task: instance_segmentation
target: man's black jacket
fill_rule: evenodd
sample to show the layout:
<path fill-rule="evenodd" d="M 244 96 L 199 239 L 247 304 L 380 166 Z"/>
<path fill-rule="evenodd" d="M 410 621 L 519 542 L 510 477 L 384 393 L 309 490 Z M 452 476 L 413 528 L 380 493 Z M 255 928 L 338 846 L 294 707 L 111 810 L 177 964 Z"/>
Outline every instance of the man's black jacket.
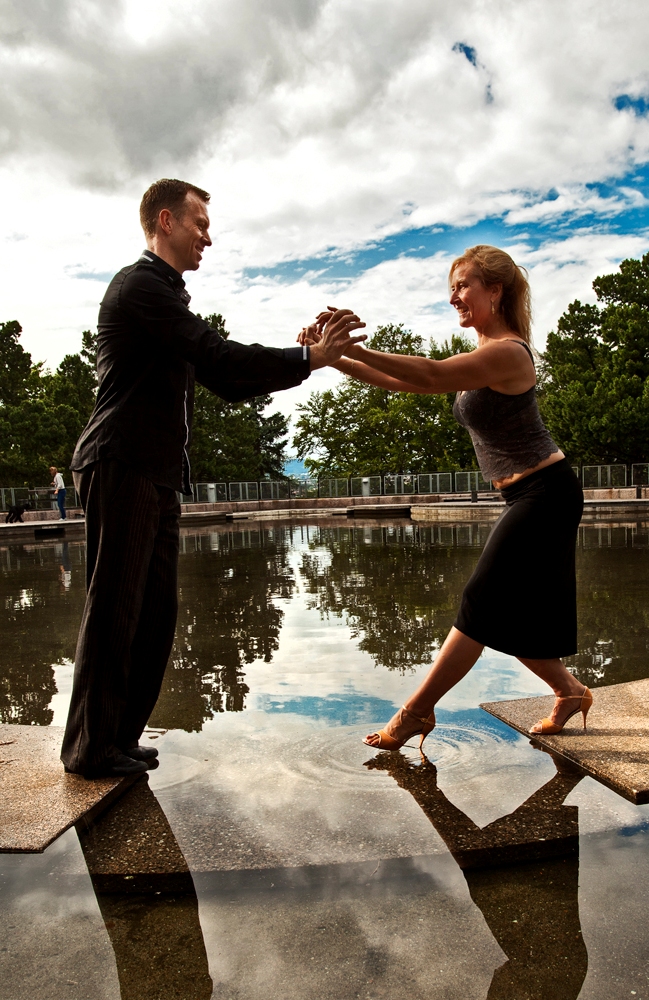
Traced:
<path fill-rule="evenodd" d="M 187 455 L 191 430 L 195 380 L 225 400 L 235 402 L 300 384 L 310 373 L 309 348 L 276 349 L 227 341 L 188 309 L 189 296 L 180 273 L 147 249 L 138 262 L 121 270 L 111 281 L 99 310 L 97 367 L 99 382 L 97 401 L 89 421 L 78 442 L 70 468 L 77 471 L 100 459 L 116 459 L 135 467 L 156 484 L 189 493 L 189 466 Z"/>

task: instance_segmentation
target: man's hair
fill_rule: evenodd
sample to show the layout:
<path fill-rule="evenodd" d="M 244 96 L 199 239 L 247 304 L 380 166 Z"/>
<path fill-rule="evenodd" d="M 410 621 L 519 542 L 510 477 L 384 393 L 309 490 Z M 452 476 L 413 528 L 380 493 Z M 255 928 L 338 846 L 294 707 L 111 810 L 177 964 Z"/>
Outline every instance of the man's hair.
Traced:
<path fill-rule="evenodd" d="M 209 193 L 190 183 L 174 179 L 163 178 L 153 183 L 144 194 L 140 206 L 140 219 L 143 230 L 147 236 L 152 236 L 155 232 L 157 221 L 160 213 L 163 209 L 167 209 L 177 218 L 181 217 L 183 207 L 187 194 L 191 192 L 198 196 L 206 205 L 210 200 Z"/>

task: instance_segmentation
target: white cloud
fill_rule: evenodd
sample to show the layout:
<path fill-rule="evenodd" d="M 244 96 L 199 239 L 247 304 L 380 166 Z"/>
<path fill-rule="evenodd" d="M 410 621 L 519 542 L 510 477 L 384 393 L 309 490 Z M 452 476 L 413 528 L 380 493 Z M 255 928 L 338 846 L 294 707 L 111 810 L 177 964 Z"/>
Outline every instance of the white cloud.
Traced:
<path fill-rule="evenodd" d="M 366 315 L 369 325 L 400 319 L 421 333 L 447 336 L 456 327 L 452 315 L 444 312 L 446 256 L 388 259 L 347 284 L 318 285 L 307 277 L 291 283 L 245 279 L 243 270 L 319 254 L 331 247 L 343 252 L 410 227 L 469 224 L 494 216 L 531 226 L 559 219 L 607 218 L 641 205 L 643 196 L 626 179 L 614 194 L 599 195 L 586 185 L 619 176 L 649 158 L 649 122 L 630 108 L 618 112 L 612 101 L 619 94 L 649 95 L 649 20 L 638 17 L 638 2 L 507 0 L 469 0 L 456 7 L 440 0 L 229 0 L 64 0 L 52 7 L 35 0 L 0 0 L 4 92 L 0 102 L 0 181 L 6 193 L 0 259 L 4 279 L 2 317 L 22 320 L 27 347 L 53 364 L 79 345 L 80 330 L 93 324 L 104 285 L 75 275 L 106 275 L 136 257 L 142 244 L 136 209 L 143 188 L 157 175 L 185 176 L 211 190 L 214 244 L 203 270 L 190 281 L 197 310 L 224 312 L 235 337 L 285 344 L 328 295 L 335 293 Z M 613 269 L 620 258 L 647 250 L 646 238 L 583 231 L 563 240 L 549 238 L 540 249 L 517 248 L 532 270 L 539 342 L 572 298 L 587 298 L 593 276 Z M 290 395 L 282 405 L 337 377 L 324 372 Z M 473 63 L 457 44 L 476 50 Z"/>

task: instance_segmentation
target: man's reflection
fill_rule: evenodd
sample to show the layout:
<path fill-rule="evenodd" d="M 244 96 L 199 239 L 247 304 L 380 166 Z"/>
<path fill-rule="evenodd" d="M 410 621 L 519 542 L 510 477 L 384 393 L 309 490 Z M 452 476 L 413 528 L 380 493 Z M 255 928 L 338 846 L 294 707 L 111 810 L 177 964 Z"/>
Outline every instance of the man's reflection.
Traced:
<path fill-rule="evenodd" d="M 78 824 L 77 831 L 97 899 L 115 954 L 122 1000 L 208 1000 L 212 995 L 212 986 L 198 912 L 198 902 L 188 866 L 164 814 L 144 776 L 117 803 L 90 826 Z"/>
<path fill-rule="evenodd" d="M 508 816 L 502 817 L 481 829 L 447 799 L 438 787 L 435 765 L 423 756 L 420 765 L 397 753 L 382 753 L 365 764 L 368 768 L 388 771 L 399 785 L 412 795 L 433 824 L 465 875 L 470 894 L 508 960 L 494 972 L 487 1000 L 577 1000 L 587 971 L 587 954 L 581 931 L 578 906 L 578 808 L 562 804 L 584 774 L 553 754 L 557 774 Z"/>

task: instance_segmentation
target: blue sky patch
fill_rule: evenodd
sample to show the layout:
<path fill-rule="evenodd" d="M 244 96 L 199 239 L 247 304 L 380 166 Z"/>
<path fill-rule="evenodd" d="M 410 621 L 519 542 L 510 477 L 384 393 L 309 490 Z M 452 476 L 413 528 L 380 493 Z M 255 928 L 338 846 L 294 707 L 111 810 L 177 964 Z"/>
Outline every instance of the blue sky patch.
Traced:
<path fill-rule="evenodd" d="M 476 49 L 462 42 L 456 42 L 453 47 L 453 51 L 463 54 L 470 63 L 475 67 L 478 65 Z"/>
<path fill-rule="evenodd" d="M 613 103 L 617 110 L 622 111 L 628 109 L 632 110 L 636 116 L 643 116 L 649 112 L 649 99 L 643 96 L 633 97 L 627 94 L 622 94 L 615 98 Z"/>
<path fill-rule="evenodd" d="M 278 696 L 266 695 L 261 698 L 263 710 L 269 713 L 290 713 L 337 725 L 348 726 L 366 724 L 370 726 L 385 722 L 393 715 L 399 705 L 388 700 L 352 692 L 323 697 L 311 696 L 301 696 L 282 698 Z M 509 742 L 515 742 L 521 738 L 519 734 L 499 720 L 478 708 L 455 711 L 436 709 L 437 723 L 460 728 L 475 729 L 492 734 L 496 738 Z"/>
<path fill-rule="evenodd" d="M 649 165 L 642 165 L 620 178 L 612 178 L 604 182 L 582 186 L 570 201 L 569 192 L 560 193 L 555 187 L 543 192 L 525 192 L 524 203 L 531 208 L 557 202 L 562 196 L 568 200 L 563 211 L 540 210 L 538 221 L 513 222 L 505 215 L 484 219 L 470 226 L 439 225 L 420 228 L 409 228 L 350 250 L 341 251 L 332 247 L 318 256 L 287 260 L 266 268 L 246 268 L 242 276 L 251 282 L 259 278 L 271 279 L 281 283 L 292 283 L 306 276 L 312 285 L 350 281 L 384 261 L 401 257 L 429 258 L 439 253 L 457 256 L 470 246 L 486 243 L 505 247 L 523 242 L 533 251 L 549 241 L 561 240 L 580 232 L 611 232 L 617 235 L 642 233 L 649 230 Z M 405 205 L 404 218 L 409 218 L 414 206 Z"/>

